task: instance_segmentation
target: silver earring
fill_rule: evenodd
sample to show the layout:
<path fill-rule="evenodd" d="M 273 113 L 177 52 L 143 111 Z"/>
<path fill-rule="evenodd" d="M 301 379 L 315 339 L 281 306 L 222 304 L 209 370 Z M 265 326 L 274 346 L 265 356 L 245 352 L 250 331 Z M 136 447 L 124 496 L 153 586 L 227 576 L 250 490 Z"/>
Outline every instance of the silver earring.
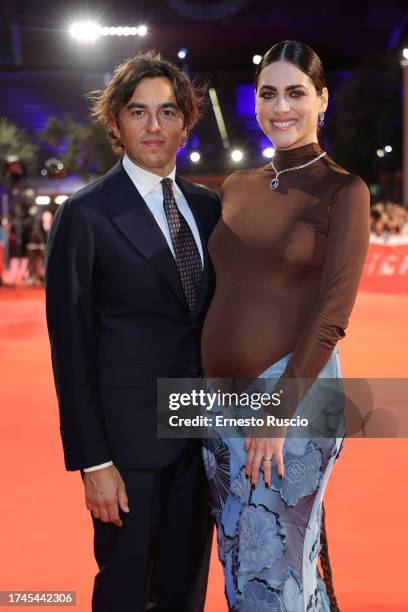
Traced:
<path fill-rule="evenodd" d="M 318 126 L 321 127 L 325 124 L 324 118 L 325 116 L 324 112 L 320 112 L 318 115 Z"/>

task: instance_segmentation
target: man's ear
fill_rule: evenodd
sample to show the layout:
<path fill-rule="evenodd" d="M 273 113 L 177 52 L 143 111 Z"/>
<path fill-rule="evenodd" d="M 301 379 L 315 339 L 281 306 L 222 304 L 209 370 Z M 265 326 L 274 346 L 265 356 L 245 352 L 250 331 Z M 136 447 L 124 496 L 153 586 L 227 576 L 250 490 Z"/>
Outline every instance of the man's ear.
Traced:
<path fill-rule="evenodd" d="M 109 132 L 114 134 L 115 137 L 119 140 L 121 140 L 121 136 L 120 131 L 118 126 L 118 122 L 116 119 L 112 119 L 112 120 L 109 125 Z"/>
<path fill-rule="evenodd" d="M 181 145 L 179 146 L 185 146 L 186 143 L 188 139 L 188 130 L 186 126 L 184 126 L 180 140 Z"/>

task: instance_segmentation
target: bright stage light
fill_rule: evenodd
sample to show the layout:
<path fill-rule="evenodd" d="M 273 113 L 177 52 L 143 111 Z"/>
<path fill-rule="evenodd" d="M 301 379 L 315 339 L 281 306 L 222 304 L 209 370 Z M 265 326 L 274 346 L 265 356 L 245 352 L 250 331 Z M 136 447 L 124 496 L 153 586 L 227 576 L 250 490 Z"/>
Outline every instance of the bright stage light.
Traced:
<path fill-rule="evenodd" d="M 389 153 L 392 152 L 392 146 L 388 145 L 384 147 L 385 152 Z"/>
<path fill-rule="evenodd" d="M 49 204 L 50 204 L 50 197 L 48 196 L 37 196 L 35 200 L 36 204 L 38 205 L 45 206 Z"/>
<path fill-rule="evenodd" d="M 262 56 L 258 54 L 255 54 L 252 59 L 253 63 L 256 65 L 260 64 L 261 60 L 262 60 Z"/>
<path fill-rule="evenodd" d="M 69 31 L 72 37 L 77 40 L 81 42 L 93 42 L 102 35 L 103 28 L 95 22 L 89 21 L 85 21 L 72 24 Z"/>
<path fill-rule="evenodd" d="M 272 159 L 275 153 L 275 152 L 274 148 L 270 147 L 267 147 L 263 149 L 262 154 L 265 158 Z"/>
<path fill-rule="evenodd" d="M 68 196 L 66 195 L 59 195 L 55 197 L 54 201 L 57 205 L 61 205 L 64 201 L 68 199 Z"/>
<path fill-rule="evenodd" d="M 402 52 L 402 54 L 404 58 L 404 59 L 408 60 L 408 48 L 404 48 Z"/>
<path fill-rule="evenodd" d="M 378 149 L 377 152 L 377 156 L 381 158 L 383 158 L 385 154 L 384 150 L 382 149 Z"/>
<path fill-rule="evenodd" d="M 95 22 L 88 21 L 84 22 L 77 22 L 72 25 L 69 30 L 70 34 L 77 40 L 83 42 L 93 42 L 101 36 L 107 37 L 108 36 L 145 36 L 147 33 L 147 26 L 143 25 L 137 26 L 101 26 Z"/>
<path fill-rule="evenodd" d="M 243 159 L 243 155 L 242 151 L 238 149 L 234 149 L 231 153 L 231 157 L 234 162 L 239 162 Z"/>
<path fill-rule="evenodd" d="M 190 153 L 190 159 L 193 163 L 197 163 L 199 162 L 201 157 L 199 152 L 195 152 L 197 151 Z"/>
<path fill-rule="evenodd" d="M 181 48 L 178 52 L 178 58 L 180 59 L 184 59 L 186 58 L 188 54 L 188 50 L 185 48 Z"/>

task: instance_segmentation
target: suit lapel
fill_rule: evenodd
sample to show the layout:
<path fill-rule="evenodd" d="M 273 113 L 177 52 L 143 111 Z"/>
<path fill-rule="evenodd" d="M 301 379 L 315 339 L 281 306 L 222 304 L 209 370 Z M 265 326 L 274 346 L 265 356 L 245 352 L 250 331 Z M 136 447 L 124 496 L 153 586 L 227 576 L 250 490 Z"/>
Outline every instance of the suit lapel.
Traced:
<path fill-rule="evenodd" d="M 144 200 L 119 161 L 105 176 L 101 183 L 100 189 L 104 196 L 102 207 L 119 229 L 134 247 L 147 259 L 173 291 L 187 309 L 187 304 L 181 284 L 180 278 L 176 263 L 162 232 Z"/>

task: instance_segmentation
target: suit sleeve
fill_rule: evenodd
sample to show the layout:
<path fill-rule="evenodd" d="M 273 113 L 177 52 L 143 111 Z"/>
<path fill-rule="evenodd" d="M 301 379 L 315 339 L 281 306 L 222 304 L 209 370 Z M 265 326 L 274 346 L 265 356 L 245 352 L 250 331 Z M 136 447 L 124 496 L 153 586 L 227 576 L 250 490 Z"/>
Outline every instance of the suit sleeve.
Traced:
<path fill-rule="evenodd" d="M 70 470 L 82 469 L 107 462 L 112 459 L 98 404 L 95 371 L 94 297 L 93 286 L 95 255 L 95 239 L 86 209 L 81 203 L 68 199 L 60 208 L 54 221 L 47 249 L 46 274 L 46 311 L 54 378 L 59 407 L 60 425 L 66 468 Z"/>
<path fill-rule="evenodd" d="M 330 204 L 327 248 L 321 281 L 318 301 L 314 311 L 302 331 L 282 378 L 292 379 L 290 383 L 291 389 L 286 390 L 287 396 L 292 401 L 285 407 L 291 415 L 297 404 L 328 361 L 337 342 L 344 337 L 356 296 L 369 244 L 369 219 L 370 197 L 368 189 L 363 180 L 353 175 L 348 175 L 344 184 L 336 191 Z M 294 383 L 293 378 L 299 382 Z"/>

